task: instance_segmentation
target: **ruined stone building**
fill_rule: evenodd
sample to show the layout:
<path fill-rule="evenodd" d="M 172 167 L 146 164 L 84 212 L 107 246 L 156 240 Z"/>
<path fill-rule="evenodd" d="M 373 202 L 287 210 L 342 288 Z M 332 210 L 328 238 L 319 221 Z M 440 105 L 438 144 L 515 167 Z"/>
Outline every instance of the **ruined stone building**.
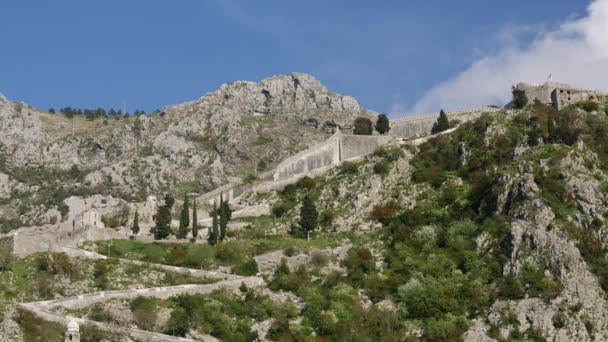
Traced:
<path fill-rule="evenodd" d="M 513 88 L 524 91 L 530 102 L 537 100 L 542 103 L 549 104 L 558 110 L 571 105 L 584 101 L 597 101 L 604 97 L 608 96 L 608 94 L 598 91 L 575 88 L 567 84 L 552 82 L 547 82 L 541 85 L 533 85 L 525 83 L 519 83 Z"/>

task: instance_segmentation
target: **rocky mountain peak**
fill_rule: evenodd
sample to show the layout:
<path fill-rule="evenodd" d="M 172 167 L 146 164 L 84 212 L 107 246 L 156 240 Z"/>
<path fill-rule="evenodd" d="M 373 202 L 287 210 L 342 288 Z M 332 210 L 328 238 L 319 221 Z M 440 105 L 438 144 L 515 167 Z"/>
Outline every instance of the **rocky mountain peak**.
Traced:
<path fill-rule="evenodd" d="M 221 107 L 239 110 L 239 114 L 276 114 L 289 113 L 295 111 L 312 111 L 319 110 L 342 111 L 352 113 L 358 113 L 364 110 L 353 97 L 337 94 L 329 90 L 318 80 L 312 76 L 304 73 L 294 73 L 287 75 L 277 75 L 264 79 L 258 83 L 247 81 L 237 81 L 224 84 L 216 91 L 206 94 L 198 100 L 166 108 L 171 112 L 189 112 L 205 107 Z"/>

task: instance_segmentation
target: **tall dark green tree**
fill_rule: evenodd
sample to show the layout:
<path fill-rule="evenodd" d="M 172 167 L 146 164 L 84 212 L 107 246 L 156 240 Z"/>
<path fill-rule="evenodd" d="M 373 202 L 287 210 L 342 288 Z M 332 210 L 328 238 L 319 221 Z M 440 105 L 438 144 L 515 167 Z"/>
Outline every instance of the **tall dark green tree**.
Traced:
<path fill-rule="evenodd" d="M 224 240 L 226 236 L 227 226 L 231 218 L 232 213 L 227 200 L 225 201 L 223 200 L 223 196 L 221 193 L 220 197 L 219 218 L 220 237 L 219 235 L 220 242 Z"/>
<path fill-rule="evenodd" d="M 432 130 L 432 134 L 434 134 L 442 132 L 448 129 L 449 129 L 449 121 L 447 116 L 443 109 L 441 110 L 438 118 L 436 123 L 433 125 Z"/>
<path fill-rule="evenodd" d="M 372 121 L 368 118 L 363 117 L 359 117 L 355 119 L 354 124 L 354 134 L 357 135 L 372 135 L 373 131 L 373 126 Z"/>
<path fill-rule="evenodd" d="M 156 218 L 155 235 L 155 239 L 164 239 L 170 235 L 170 226 L 172 217 L 171 212 L 175 201 L 171 195 L 167 194 L 164 199 L 164 205 L 160 206 L 157 212 Z"/>
<path fill-rule="evenodd" d="M 209 235 L 208 240 L 211 245 L 215 245 L 217 242 L 219 236 L 218 219 L 218 211 L 216 203 L 214 201 L 214 205 L 212 213 L 211 211 L 212 220 L 212 224 L 211 231 Z"/>
<path fill-rule="evenodd" d="M 390 130 L 390 123 L 388 118 L 386 114 L 380 114 L 376 122 L 375 127 L 376 131 L 381 134 L 385 134 L 389 132 Z"/>
<path fill-rule="evenodd" d="M 198 231 L 199 227 L 198 228 L 197 210 L 196 201 L 194 198 L 193 202 L 193 206 L 192 223 L 192 235 L 194 239 L 196 239 L 198 235 Z"/>
<path fill-rule="evenodd" d="M 302 205 L 300 211 L 300 226 L 302 233 L 309 237 L 310 232 L 314 230 L 317 226 L 318 220 L 318 213 L 314 202 L 311 197 L 307 195 L 303 198 Z"/>
<path fill-rule="evenodd" d="M 184 196 L 184 202 L 183 207 L 180 214 L 180 222 L 177 237 L 179 239 L 184 239 L 187 237 L 188 233 L 188 228 L 190 223 L 189 214 L 189 201 L 188 196 L 186 193 Z"/>
<path fill-rule="evenodd" d="M 528 104 L 529 100 L 524 90 L 514 88 L 512 92 L 513 97 L 512 102 L 513 107 L 516 109 L 521 109 L 525 107 Z"/>
<path fill-rule="evenodd" d="M 137 235 L 138 234 L 140 230 L 139 223 L 139 215 L 137 209 L 134 216 L 134 218 L 132 227 L 132 231 L 133 235 Z"/>

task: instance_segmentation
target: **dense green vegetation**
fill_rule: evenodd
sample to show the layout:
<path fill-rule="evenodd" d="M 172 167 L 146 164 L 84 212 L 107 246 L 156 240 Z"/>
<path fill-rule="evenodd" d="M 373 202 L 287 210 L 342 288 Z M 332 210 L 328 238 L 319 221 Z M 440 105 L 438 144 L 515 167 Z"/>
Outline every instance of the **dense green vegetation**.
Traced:
<path fill-rule="evenodd" d="M 257 295 L 243 284 L 240 289 L 242 296 L 217 291 L 209 295 L 178 296 L 165 301 L 141 297 L 131 301 L 130 308 L 139 327 L 183 337 L 190 329 L 228 341 L 250 341 L 257 337 L 251 330 L 252 323 L 274 319 L 267 338 L 278 341 L 415 341 L 418 329 L 424 341 L 459 341 L 473 319 L 485 316 L 494 301 L 539 298 L 548 303 L 564 289 L 556 273 L 542 258 L 525 258 L 516 271 L 512 269 L 513 245 L 512 222 L 531 201 L 538 198 L 554 211 L 555 217 L 549 229 L 560 229 L 574 240 L 591 270 L 597 275 L 604 290 L 608 290 L 608 249 L 602 245 L 603 219 L 581 212 L 562 162 L 569 154 L 575 154 L 589 170 L 608 171 L 608 118 L 596 112 L 603 108 L 598 103 L 585 103 L 559 110 L 540 103 L 528 104 L 514 92 L 514 104 L 523 109 L 513 113 L 484 114 L 477 120 L 462 124 L 453 134 L 436 136 L 418 147 L 411 147 L 411 175 L 395 175 L 396 162 L 407 153 L 402 147 L 380 148 L 364 162 L 346 163 L 328 177 L 304 178 L 278 192 L 271 217 L 241 219 L 251 225 L 238 232 L 226 231 L 231 210 L 223 200 L 212 211 L 213 222 L 210 244 L 170 243 L 146 243 L 122 240 L 96 243 L 98 250 L 111 256 L 199 269 L 230 265 L 235 274 L 250 276 L 260 272 L 253 256 L 281 249 L 287 258 L 302 252 L 310 253 L 310 263 L 291 270 L 285 258 L 267 282 L 270 290 L 290 292 L 302 300 L 302 308 L 274 303 L 266 296 Z M 326 232 L 336 218 L 343 214 L 337 202 L 323 203 L 328 191 L 334 191 L 358 178 L 371 176 L 383 182 L 394 181 L 395 193 L 374 206 L 369 216 L 381 229 L 363 234 Z M 38 275 L 37 284 L 45 283 L 49 276 L 57 272 L 69 277 L 79 276 L 62 255 L 44 256 L 31 262 Z M 542 333 L 536 327 L 521 331 L 512 313 L 504 312 L 500 323 L 510 327 L 509 340 L 543 341 Z M 93 264 L 92 275 L 98 288 L 112 288 L 110 277 L 115 261 Z M 339 259 L 312 248 L 343 245 L 346 238 L 352 245 L 340 261 L 341 270 L 334 269 Z M 3 271 L 27 273 L 18 263 L 0 255 L 0 282 Z M 157 216 L 157 229 L 170 221 L 171 198 Z M 171 315 L 165 326 L 160 329 L 154 325 L 160 308 L 171 308 Z M 538 190 L 525 193 L 515 191 L 524 173 Z M 551 319 L 555 328 L 567 326 L 567 313 L 561 312 Z M 190 226 L 186 199 L 180 222 L 180 231 Z M 271 235 L 271 229 L 279 226 L 290 228 L 293 236 Z M 399 200 L 401 193 L 413 194 L 415 205 L 400 205 Z M 437 122 L 437 132 L 450 128 L 444 112 Z M 517 247 L 521 255 L 531 255 L 535 247 L 522 244 Z M 105 312 L 98 308 L 89 313 L 103 321 Z M 490 336 L 500 338 L 499 326 L 491 326 Z M 50 298 L 43 288 L 37 288 L 35 297 Z M 394 307 L 381 308 L 377 303 L 390 302 Z M 310 242 L 301 238 L 313 232 Z M 369 308 L 364 305 L 367 298 L 373 303 Z"/>
<path fill-rule="evenodd" d="M 208 268 L 220 265 L 225 266 L 236 266 L 248 262 L 254 256 L 272 251 L 279 250 L 292 246 L 303 250 L 335 245 L 342 239 L 351 237 L 351 234 L 333 235 L 327 234 L 322 236 L 318 236 L 310 241 L 292 238 L 288 236 L 265 236 L 257 238 L 253 235 L 243 240 L 230 240 L 218 245 L 178 243 L 148 243 L 126 240 L 96 241 L 98 252 L 105 254 L 109 253 L 111 257 L 130 259 L 163 264 L 195 268 Z"/>
<path fill-rule="evenodd" d="M 521 109 L 525 107 L 528 103 L 528 99 L 526 94 L 524 90 L 514 88 L 512 91 L 513 98 L 512 101 L 513 107 L 516 109 Z"/>
<path fill-rule="evenodd" d="M 385 134 L 389 132 L 390 130 L 390 122 L 386 114 L 380 114 L 376 122 L 375 127 L 376 131 L 381 134 Z"/>
<path fill-rule="evenodd" d="M 152 298 L 138 297 L 130 302 L 130 308 L 136 319 L 138 326 L 143 329 L 152 330 L 175 336 L 185 336 L 188 331 L 193 330 L 201 334 L 208 334 L 225 341 L 254 341 L 258 334 L 250 329 L 254 322 L 261 322 L 272 317 L 280 317 L 295 318 L 296 309 L 289 305 L 277 305 L 267 296 L 260 296 L 244 287 L 243 297 L 219 290 L 207 295 L 179 295 L 164 301 Z M 157 319 L 157 314 L 162 307 L 171 309 L 171 315 L 164 327 L 155 328 L 154 323 Z"/>
<path fill-rule="evenodd" d="M 439 116 L 437 120 L 434 124 L 431 131 L 432 134 L 436 134 L 444 131 L 450 128 L 450 126 L 448 118 L 444 110 L 441 110 Z"/>
<path fill-rule="evenodd" d="M 360 117 L 355 119 L 354 124 L 354 132 L 352 132 L 356 135 L 372 135 L 373 131 L 373 125 L 371 120 L 367 118 L 363 117 Z"/>
<path fill-rule="evenodd" d="M 124 265 L 114 260 L 101 260 L 95 261 L 89 260 L 73 259 L 62 253 L 38 253 L 22 259 L 11 258 L 0 271 L 0 302 L 11 300 L 26 301 L 35 301 L 52 299 L 58 296 L 65 296 L 70 294 L 66 291 L 65 283 L 73 283 L 86 284 L 86 291 L 113 290 L 120 289 L 138 282 L 148 286 L 175 285 L 187 283 L 208 283 L 207 280 L 141 266 L 131 265 Z M 144 275 L 151 271 L 156 272 L 164 276 L 156 280 L 140 280 Z"/>
<path fill-rule="evenodd" d="M 112 108 L 108 110 L 103 108 L 89 109 L 66 107 L 61 109 L 60 107 L 59 112 L 69 118 L 76 116 L 83 116 L 90 120 L 94 120 L 100 118 L 106 119 L 111 118 L 118 119 L 122 117 L 129 117 L 130 115 L 127 111 L 123 114 L 122 110 L 116 110 Z M 132 115 L 136 116 L 145 115 L 145 111 L 141 110 L 135 110 Z M 54 108 L 50 108 L 49 113 L 55 114 L 56 112 Z M 153 113 L 160 112 L 160 111 L 157 110 Z"/>

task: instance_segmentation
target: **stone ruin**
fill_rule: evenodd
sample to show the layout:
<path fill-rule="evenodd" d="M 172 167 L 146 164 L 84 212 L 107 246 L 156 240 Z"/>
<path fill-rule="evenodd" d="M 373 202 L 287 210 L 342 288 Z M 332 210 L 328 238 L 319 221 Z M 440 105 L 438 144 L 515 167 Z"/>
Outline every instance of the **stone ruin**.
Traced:
<path fill-rule="evenodd" d="M 524 91 L 530 102 L 537 100 L 542 103 L 552 105 L 555 109 L 560 110 L 565 107 L 584 101 L 597 101 L 607 96 L 608 94 L 600 91 L 575 88 L 567 84 L 554 82 L 547 82 L 541 85 L 535 85 L 524 83 L 519 83 L 512 88 Z"/>

